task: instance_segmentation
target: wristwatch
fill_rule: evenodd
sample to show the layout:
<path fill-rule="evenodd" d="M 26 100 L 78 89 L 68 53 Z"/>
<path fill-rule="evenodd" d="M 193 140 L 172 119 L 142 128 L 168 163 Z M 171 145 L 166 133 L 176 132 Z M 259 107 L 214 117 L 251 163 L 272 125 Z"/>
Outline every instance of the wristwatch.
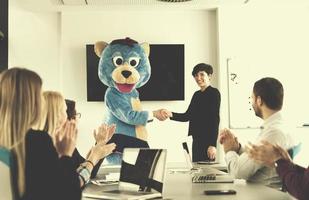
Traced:
<path fill-rule="evenodd" d="M 77 170 L 78 173 L 81 178 L 83 179 L 84 183 L 85 184 L 89 182 L 91 174 L 90 172 L 85 166 L 81 165 L 80 166 Z"/>

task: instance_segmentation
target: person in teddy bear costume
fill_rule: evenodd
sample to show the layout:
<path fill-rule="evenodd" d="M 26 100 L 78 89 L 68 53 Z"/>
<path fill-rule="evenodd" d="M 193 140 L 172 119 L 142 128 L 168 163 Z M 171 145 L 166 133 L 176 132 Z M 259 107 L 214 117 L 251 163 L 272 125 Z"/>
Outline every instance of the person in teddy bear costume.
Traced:
<path fill-rule="evenodd" d="M 100 57 L 98 68 L 98 75 L 102 83 L 109 87 L 108 88 L 105 93 L 105 103 L 107 110 L 104 122 L 110 125 L 115 123 L 116 129 L 115 133 L 109 142 L 110 143 L 114 142 L 117 146 L 116 151 L 107 157 L 108 162 L 114 164 L 120 164 L 122 159 L 122 152 L 125 147 L 149 148 L 147 141 L 147 132 L 145 127 L 148 122 L 153 120 L 153 116 L 163 121 L 168 116 L 163 116 L 160 110 L 149 112 L 142 109 L 139 97 L 139 92 L 135 89 L 144 86 L 150 78 L 151 74 L 151 68 L 148 57 L 150 52 L 150 47 L 148 43 L 144 43 L 140 44 L 136 41 L 129 38 L 113 40 L 110 44 L 102 41 L 96 43 L 94 47 L 96 55 Z"/>

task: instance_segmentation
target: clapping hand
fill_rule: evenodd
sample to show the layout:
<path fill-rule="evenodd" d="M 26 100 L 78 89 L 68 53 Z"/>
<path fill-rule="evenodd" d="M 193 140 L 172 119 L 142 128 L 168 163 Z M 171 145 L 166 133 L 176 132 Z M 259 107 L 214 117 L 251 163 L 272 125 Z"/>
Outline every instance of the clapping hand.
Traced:
<path fill-rule="evenodd" d="M 110 125 L 110 126 L 106 124 L 102 124 L 101 126 L 94 130 L 93 134 L 96 142 L 98 144 L 105 144 L 110 140 L 114 133 L 116 129 L 116 125 L 114 124 Z"/>
<path fill-rule="evenodd" d="M 249 157 L 255 160 L 260 163 L 265 165 L 269 167 L 274 167 L 274 164 L 276 160 L 283 159 L 290 160 L 291 162 L 291 159 L 288 153 L 288 152 L 278 145 L 274 145 L 265 140 L 261 142 L 261 145 L 255 145 L 251 143 L 249 143 L 246 147 L 246 152 L 248 153 Z"/>
<path fill-rule="evenodd" d="M 112 153 L 115 148 L 116 148 L 116 144 L 114 143 L 107 144 L 107 143 L 111 138 L 115 132 L 116 128 L 116 125 L 114 124 L 110 125 L 110 126 L 106 124 L 102 124 L 101 126 L 94 130 L 93 134 L 96 141 L 96 145 L 95 146 L 91 148 L 90 152 L 88 154 L 87 159 L 91 161 L 95 164 L 94 165 L 101 159 L 107 156 Z"/>
<path fill-rule="evenodd" d="M 240 147 L 240 145 L 238 141 L 237 137 L 234 136 L 229 129 L 224 129 L 220 131 L 219 137 L 219 141 L 223 146 L 225 154 L 226 153 L 229 151 L 233 151 L 238 152 Z"/>
<path fill-rule="evenodd" d="M 97 164 L 99 160 L 107 156 L 112 153 L 115 148 L 116 148 L 116 144 L 115 143 L 105 144 L 101 144 L 97 143 L 94 147 L 92 147 L 87 158 L 89 160 L 95 165 Z"/>
<path fill-rule="evenodd" d="M 70 120 L 72 121 L 67 121 L 56 131 L 55 136 L 55 140 L 54 144 L 59 156 L 59 157 L 64 156 L 69 156 L 71 157 L 75 149 L 77 136 L 77 127 L 75 121 L 74 121 Z"/>

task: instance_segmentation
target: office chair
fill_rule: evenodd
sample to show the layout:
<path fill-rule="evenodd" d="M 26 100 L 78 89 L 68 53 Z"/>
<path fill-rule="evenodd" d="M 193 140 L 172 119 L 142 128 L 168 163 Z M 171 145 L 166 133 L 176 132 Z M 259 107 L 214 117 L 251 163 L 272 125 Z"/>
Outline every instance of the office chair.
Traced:
<path fill-rule="evenodd" d="M 302 143 L 300 143 L 296 145 L 287 150 L 289 155 L 290 155 L 291 159 L 293 160 L 298 153 L 300 152 Z"/>
<path fill-rule="evenodd" d="M 295 156 L 300 152 L 302 143 L 300 143 L 288 149 L 287 151 L 292 160 L 294 160 Z M 287 189 L 284 183 L 282 183 L 282 186 L 281 191 L 286 192 L 287 190 Z"/>
<path fill-rule="evenodd" d="M 1 198 L 9 200 L 17 200 L 17 180 L 14 175 L 16 165 L 15 162 L 16 162 L 15 157 L 12 152 L 11 152 L 5 148 L 1 147 L 0 148 L 0 175 L 1 185 L 0 190 Z"/>

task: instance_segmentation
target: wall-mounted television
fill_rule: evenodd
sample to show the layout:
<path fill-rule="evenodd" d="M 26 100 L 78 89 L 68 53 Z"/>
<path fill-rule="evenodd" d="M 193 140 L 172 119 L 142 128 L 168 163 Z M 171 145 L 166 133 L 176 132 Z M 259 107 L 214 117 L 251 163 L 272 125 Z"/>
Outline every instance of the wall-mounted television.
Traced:
<path fill-rule="evenodd" d="M 140 94 L 140 100 L 145 101 L 155 101 L 180 100 L 184 100 L 184 44 L 150 44 L 150 53 L 149 58 L 151 66 L 151 76 L 149 81 L 145 85 L 140 88 L 137 88 Z M 94 52 L 94 44 L 86 45 L 87 73 L 87 101 L 104 101 L 104 95 L 107 88 L 99 79 L 98 74 L 98 67 L 99 59 Z"/>

